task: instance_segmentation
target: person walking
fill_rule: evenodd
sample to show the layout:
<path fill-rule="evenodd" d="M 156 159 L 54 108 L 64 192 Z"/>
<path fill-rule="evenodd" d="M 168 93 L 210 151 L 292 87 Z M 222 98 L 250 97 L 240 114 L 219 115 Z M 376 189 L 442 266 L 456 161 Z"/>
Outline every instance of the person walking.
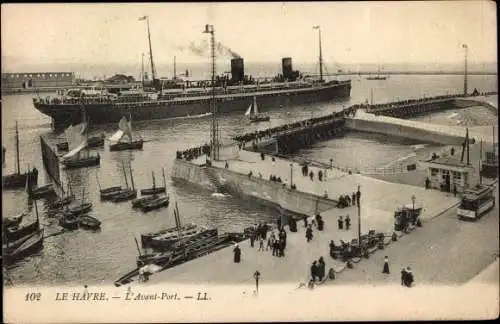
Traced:
<path fill-rule="evenodd" d="M 325 275 L 325 263 L 323 257 L 320 257 L 318 261 L 318 277 L 320 282 L 324 280 L 323 279 Z"/>
<path fill-rule="evenodd" d="M 312 239 L 313 238 L 313 234 L 311 226 L 309 226 L 306 230 L 306 236 L 307 242 L 310 242 Z"/>
<path fill-rule="evenodd" d="M 258 294 L 259 284 L 259 280 L 261 275 L 259 271 L 257 269 L 254 273 L 254 277 L 256 284 L 256 291 Z"/>
<path fill-rule="evenodd" d="M 408 266 L 406 269 L 406 280 L 405 284 L 407 287 L 411 287 L 414 281 L 414 278 L 410 267 Z"/>
<path fill-rule="evenodd" d="M 386 274 L 390 274 L 389 267 L 389 265 L 388 256 L 385 256 L 384 259 L 384 264 L 382 273 Z"/>
<path fill-rule="evenodd" d="M 240 263 L 241 259 L 241 251 L 237 243 L 236 242 L 235 247 L 233 250 L 234 254 L 234 263 Z"/>
<path fill-rule="evenodd" d="M 250 244 L 252 248 L 254 247 L 254 243 L 256 235 L 256 233 L 257 232 L 253 231 L 250 236 Z"/>
<path fill-rule="evenodd" d="M 310 270 L 311 272 L 311 277 L 313 282 L 317 281 L 316 280 L 317 275 L 318 277 L 318 272 L 317 261 L 314 261 L 312 265 Z"/>
<path fill-rule="evenodd" d="M 407 279 L 407 275 L 406 268 L 403 268 L 401 271 L 401 286 L 406 285 Z"/>
<path fill-rule="evenodd" d="M 260 236 L 259 243 L 259 247 L 258 251 L 262 251 L 260 252 L 264 251 L 264 239 L 261 237 Z"/>
<path fill-rule="evenodd" d="M 343 220 L 342 216 L 339 216 L 338 221 L 338 229 L 342 230 L 343 228 Z"/>
<path fill-rule="evenodd" d="M 357 205 L 356 204 L 356 193 L 354 192 L 353 191 L 352 196 L 353 206 Z"/>

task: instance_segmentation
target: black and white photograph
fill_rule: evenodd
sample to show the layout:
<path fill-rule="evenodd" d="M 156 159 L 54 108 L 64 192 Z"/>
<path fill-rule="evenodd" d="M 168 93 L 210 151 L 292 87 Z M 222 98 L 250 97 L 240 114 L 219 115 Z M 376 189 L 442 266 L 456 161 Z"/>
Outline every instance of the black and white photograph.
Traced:
<path fill-rule="evenodd" d="M 490 1 L 344 1 L 335 2 L 3 3 L 1 7 L 2 247 L 4 321 L 33 323 L 106 322 L 207 322 L 492 319 L 499 317 L 498 102 L 497 35 L 496 2 Z"/>

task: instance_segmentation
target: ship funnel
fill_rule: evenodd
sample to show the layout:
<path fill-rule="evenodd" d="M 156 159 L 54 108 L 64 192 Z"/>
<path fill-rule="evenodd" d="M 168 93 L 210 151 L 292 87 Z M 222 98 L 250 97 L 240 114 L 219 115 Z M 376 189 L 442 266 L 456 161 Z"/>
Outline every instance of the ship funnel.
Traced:
<path fill-rule="evenodd" d="M 236 83 L 244 80 L 244 62 L 243 58 L 235 58 L 231 59 L 231 79 L 232 83 Z"/>
<path fill-rule="evenodd" d="M 286 58 L 282 58 L 282 71 L 283 77 L 285 80 L 289 80 L 293 78 L 292 59 L 291 57 L 284 57 Z"/>

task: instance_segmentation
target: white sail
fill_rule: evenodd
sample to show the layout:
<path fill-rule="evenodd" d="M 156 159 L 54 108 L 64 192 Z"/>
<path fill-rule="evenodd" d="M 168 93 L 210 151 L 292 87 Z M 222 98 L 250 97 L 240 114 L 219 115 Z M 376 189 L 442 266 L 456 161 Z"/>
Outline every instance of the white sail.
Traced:
<path fill-rule="evenodd" d="M 85 139 L 84 141 L 79 144 L 81 145 L 79 145 L 63 156 L 63 159 L 68 159 L 73 157 L 79 153 L 81 151 L 87 146 L 87 140 Z"/>
<path fill-rule="evenodd" d="M 121 140 L 121 139 L 124 135 L 124 132 L 121 130 L 119 130 L 113 134 L 109 139 L 109 141 L 117 142 Z"/>
<path fill-rule="evenodd" d="M 245 111 L 245 116 L 250 116 L 252 111 L 252 103 L 248 108 L 246 112 Z"/>
<path fill-rule="evenodd" d="M 253 112 L 255 115 L 258 115 L 258 109 L 256 99 L 256 97 L 253 97 L 253 103 L 254 107 Z"/>

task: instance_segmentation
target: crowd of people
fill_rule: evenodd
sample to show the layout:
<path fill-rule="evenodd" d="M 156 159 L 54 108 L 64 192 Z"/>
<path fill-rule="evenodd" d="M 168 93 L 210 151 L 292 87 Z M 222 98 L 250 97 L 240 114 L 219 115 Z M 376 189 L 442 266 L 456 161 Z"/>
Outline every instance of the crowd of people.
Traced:
<path fill-rule="evenodd" d="M 340 112 L 335 112 L 329 115 L 318 117 L 313 118 L 306 120 L 290 123 L 283 125 L 271 128 L 265 130 L 261 130 L 233 137 L 233 140 L 239 142 L 240 149 L 246 144 L 251 141 L 259 141 L 266 138 L 270 138 L 274 136 L 279 135 L 285 132 L 300 128 L 312 126 L 320 123 L 333 121 L 343 117 L 346 115 L 351 114 L 357 109 L 353 106 L 346 109 Z"/>
<path fill-rule="evenodd" d="M 287 236 L 286 232 L 282 226 L 276 234 L 269 226 L 270 225 L 264 224 L 253 225 L 250 235 L 250 246 L 254 248 L 257 241 L 258 247 L 258 251 L 262 252 L 271 250 L 273 256 L 281 257 L 285 257 L 286 242 Z M 270 230 L 271 232 L 269 236 L 267 235 Z"/>
<path fill-rule="evenodd" d="M 177 151 L 176 154 L 176 158 L 188 161 L 190 161 L 199 157 L 206 154 L 206 155 L 210 155 L 210 149 L 211 149 L 209 144 L 205 144 L 200 146 L 192 148 L 187 149 L 183 151 Z"/>

